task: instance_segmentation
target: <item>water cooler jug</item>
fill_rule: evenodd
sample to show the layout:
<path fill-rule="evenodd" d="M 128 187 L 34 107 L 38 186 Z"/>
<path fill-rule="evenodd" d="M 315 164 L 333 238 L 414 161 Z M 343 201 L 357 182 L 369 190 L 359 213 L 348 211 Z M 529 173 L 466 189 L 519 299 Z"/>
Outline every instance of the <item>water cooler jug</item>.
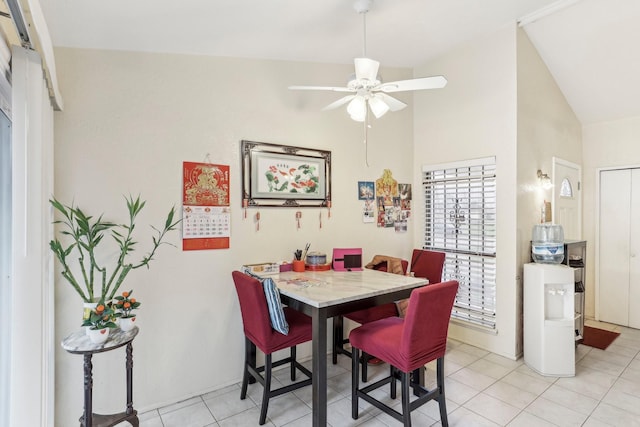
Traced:
<path fill-rule="evenodd" d="M 546 376 L 569 377 L 575 375 L 574 288 L 574 270 L 565 265 L 537 263 L 524 264 L 524 358 L 525 364 L 538 373 Z"/>

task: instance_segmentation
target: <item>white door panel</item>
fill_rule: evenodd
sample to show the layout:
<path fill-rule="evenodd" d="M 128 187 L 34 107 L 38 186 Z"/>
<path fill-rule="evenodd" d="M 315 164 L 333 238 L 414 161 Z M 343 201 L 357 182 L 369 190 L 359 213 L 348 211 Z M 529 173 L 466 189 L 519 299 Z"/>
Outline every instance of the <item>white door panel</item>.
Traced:
<path fill-rule="evenodd" d="M 635 328 L 640 328 L 640 230 L 640 169 L 633 169 L 631 172 L 631 203 L 630 228 L 629 267 L 629 322 L 628 326 Z"/>
<path fill-rule="evenodd" d="M 630 215 L 631 174 L 630 170 L 613 170 L 600 172 L 599 237 L 599 273 L 598 277 L 599 309 L 599 320 L 622 325 L 629 325 L 629 249 Z"/>

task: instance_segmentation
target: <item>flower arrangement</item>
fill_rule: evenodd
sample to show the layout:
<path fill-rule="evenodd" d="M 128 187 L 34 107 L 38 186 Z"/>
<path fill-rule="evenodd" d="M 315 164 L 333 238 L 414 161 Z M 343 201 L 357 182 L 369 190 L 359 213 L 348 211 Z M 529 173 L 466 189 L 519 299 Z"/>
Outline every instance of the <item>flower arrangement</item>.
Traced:
<path fill-rule="evenodd" d="M 82 326 L 89 326 L 93 330 L 98 330 L 108 328 L 115 328 L 117 325 L 114 323 L 115 313 L 113 309 L 104 303 L 102 300 L 90 313 L 89 317 L 83 322 Z"/>
<path fill-rule="evenodd" d="M 167 233 L 174 230 L 181 220 L 175 218 L 175 207 L 171 208 L 161 229 L 151 226 L 157 232 L 152 238 L 153 245 L 150 252 L 137 262 L 129 261 L 129 256 L 137 247 L 138 242 L 133 237 L 137 217 L 146 204 L 142 199 L 125 196 L 129 217 L 128 224 L 118 224 L 104 220 L 102 214 L 96 219 L 73 204 L 69 206 L 65 205 L 54 199 L 50 200 L 51 205 L 61 214 L 63 219 L 53 222 L 63 227 L 59 232 L 64 241 L 56 238 L 50 242 L 50 247 L 56 256 L 62 267 L 62 275 L 86 303 L 112 300 L 117 291 L 130 271 L 144 266 L 149 268 L 149 264 L 160 245 L 169 243 L 163 241 Z M 100 253 L 115 252 L 110 249 L 104 249 L 107 233 L 111 234 L 112 242 L 116 248 L 117 257 L 110 266 L 98 257 Z"/>
<path fill-rule="evenodd" d="M 134 298 L 131 298 L 132 290 L 122 292 L 122 295 L 115 297 L 115 306 L 118 311 L 116 315 L 117 317 L 126 318 L 131 318 L 136 316 L 131 312 L 138 307 L 142 304 Z"/>

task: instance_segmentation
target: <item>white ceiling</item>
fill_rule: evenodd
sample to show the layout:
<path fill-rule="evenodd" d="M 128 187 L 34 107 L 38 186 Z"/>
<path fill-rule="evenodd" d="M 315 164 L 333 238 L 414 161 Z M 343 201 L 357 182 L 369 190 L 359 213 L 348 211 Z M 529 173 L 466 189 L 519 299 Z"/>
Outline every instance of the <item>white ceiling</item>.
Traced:
<path fill-rule="evenodd" d="M 495 30 L 508 23 L 550 6 L 569 5 L 524 27 L 551 71 L 568 101 L 583 124 L 640 115 L 640 24 L 640 0 L 375 0 L 367 18 L 367 56 L 380 61 L 382 66 L 413 67 L 459 44 Z M 54 46 L 174 53 L 337 63 L 350 63 L 363 53 L 363 18 L 354 9 L 355 0 L 92 0 L 43 0 L 41 4 Z"/>

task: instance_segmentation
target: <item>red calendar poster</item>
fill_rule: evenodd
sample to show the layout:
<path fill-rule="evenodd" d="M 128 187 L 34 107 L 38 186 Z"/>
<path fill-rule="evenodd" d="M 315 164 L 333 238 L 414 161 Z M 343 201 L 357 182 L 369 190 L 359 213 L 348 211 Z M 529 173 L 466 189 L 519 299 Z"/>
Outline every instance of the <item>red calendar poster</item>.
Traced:
<path fill-rule="evenodd" d="M 224 249 L 229 248 L 230 226 L 229 185 L 229 166 L 206 163 L 183 162 L 183 250 Z"/>

